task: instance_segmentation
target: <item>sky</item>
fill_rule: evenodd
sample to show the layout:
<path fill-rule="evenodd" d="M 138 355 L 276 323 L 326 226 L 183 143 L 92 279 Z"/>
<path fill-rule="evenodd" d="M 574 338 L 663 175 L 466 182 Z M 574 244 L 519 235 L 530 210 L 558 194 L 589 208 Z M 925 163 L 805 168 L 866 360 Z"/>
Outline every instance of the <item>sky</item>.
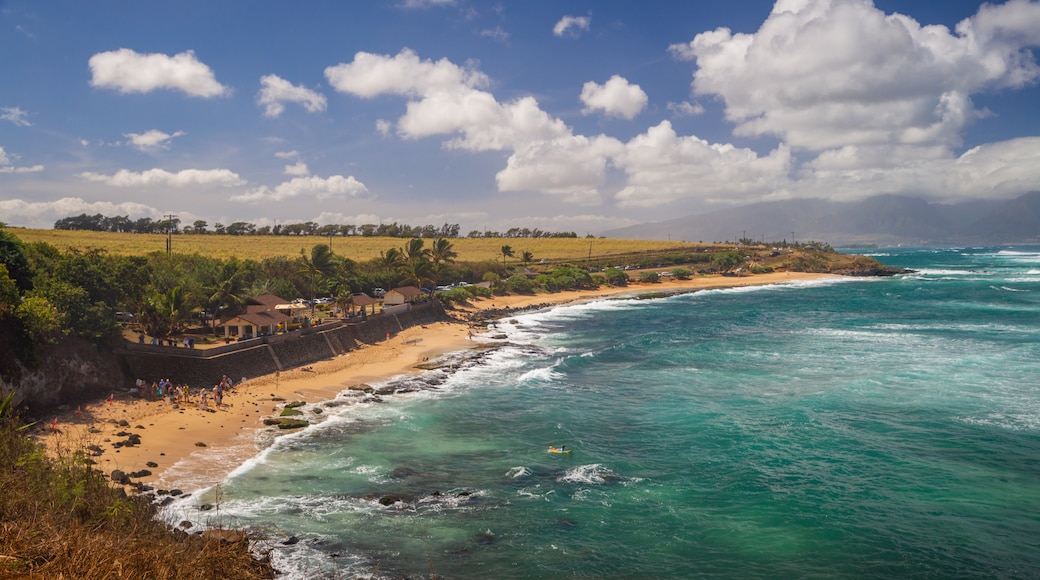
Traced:
<path fill-rule="evenodd" d="M 322 224 L 460 224 L 462 233 L 521 227 L 586 234 L 763 201 L 811 197 L 848 201 L 892 192 L 949 204 L 970 199 L 1009 199 L 1040 188 L 1040 1 L 758 0 L 735 2 L 572 0 L 391 0 L 367 2 L 246 0 L 161 2 L 0 0 L 0 223 L 49 229 L 57 219 L 82 213 L 156 218 L 173 213 L 183 224 L 249 222 L 259 226 L 312 221 Z"/>

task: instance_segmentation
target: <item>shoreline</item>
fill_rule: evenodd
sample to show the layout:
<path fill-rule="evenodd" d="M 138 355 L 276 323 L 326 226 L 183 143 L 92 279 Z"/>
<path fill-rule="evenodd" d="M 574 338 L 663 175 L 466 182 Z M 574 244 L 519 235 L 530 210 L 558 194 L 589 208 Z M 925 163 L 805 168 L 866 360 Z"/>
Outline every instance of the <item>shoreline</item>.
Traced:
<path fill-rule="evenodd" d="M 345 354 L 304 367 L 261 376 L 233 386 L 220 408 L 198 409 L 198 397 L 178 408 L 161 401 L 125 398 L 101 401 L 57 416 L 55 430 L 49 421 L 37 429 L 37 436 L 52 456 L 66 456 L 83 449 L 106 477 L 116 469 L 132 475 L 134 481 L 160 489 L 180 489 L 189 493 L 221 483 L 234 471 L 267 447 L 260 444 L 261 434 L 273 429 L 279 434 L 293 433 L 264 425 L 262 420 L 278 414 L 285 403 L 295 401 L 314 403 L 332 400 L 350 387 L 423 371 L 415 366 L 453 352 L 463 351 L 483 343 L 468 339 L 473 326 L 458 320 L 405 328 L 387 341 L 361 347 Z M 503 317 L 511 312 L 614 297 L 654 294 L 669 295 L 709 289 L 767 285 L 828 278 L 836 275 L 783 272 L 733 278 L 718 275 L 656 283 L 542 294 L 498 296 L 474 300 L 469 307 L 447 312 L 457 315 Z M 139 444 L 115 448 L 113 444 L 133 434 L 139 436 Z"/>

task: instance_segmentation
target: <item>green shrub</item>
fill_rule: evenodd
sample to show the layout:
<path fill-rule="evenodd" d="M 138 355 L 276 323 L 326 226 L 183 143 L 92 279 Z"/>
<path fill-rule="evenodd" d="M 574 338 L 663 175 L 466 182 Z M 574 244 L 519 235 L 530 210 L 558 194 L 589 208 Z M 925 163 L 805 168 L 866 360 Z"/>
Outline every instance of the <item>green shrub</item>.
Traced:
<path fill-rule="evenodd" d="M 652 271 L 644 271 L 639 274 L 639 281 L 643 283 L 658 283 L 660 280 L 659 273 Z"/>
<path fill-rule="evenodd" d="M 526 275 L 518 274 L 514 274 L 505 281 L 505 286 L 509 292 L 519 294 L 528 294 L 533 292 L 534 284 Z"/>

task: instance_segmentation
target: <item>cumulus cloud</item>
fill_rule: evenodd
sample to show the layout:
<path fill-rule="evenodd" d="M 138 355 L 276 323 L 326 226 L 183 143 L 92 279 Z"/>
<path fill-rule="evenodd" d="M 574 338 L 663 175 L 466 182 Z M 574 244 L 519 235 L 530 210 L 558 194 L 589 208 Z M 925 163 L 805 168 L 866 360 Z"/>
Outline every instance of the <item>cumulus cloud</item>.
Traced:
<path fill-rule="evenodd" d="M 613 138 L 601 136 L 591 138 L 574 135 L 556 139 L 532 142 L 517 150 L 508 160 L 507 167 L 496 175 L 499 191 L 522 191 L 535 190 L 563 196 L 568 201 L 579 203 L 594 203 L 600 201 L 599 188 L 604 184 L 606 171 L 610 159 L 623 151 L 624 147 L 621 142 Z"/>
<path fill-rule="evenodd" d="M 752 150 L 727 144 L 711 144 L 694 136 L 678 136 L 668 121 L 663 121 L 625 144 L 625 150 L 614 161 L 627 175 L 629 184 L 616 194 L 618 205 L 650 207 L 665 204 L 685 198 L 696 198 L 710 202 L 734 204 L 781 193 L 791 184 L 788 176 L 791 166 L 791 151 L 783 144 L 765 156 L 760 156 Z"/>
<path fill-rule="evenodd" d="M 874 150 L 850 147 L 828 152 L 802 167 L 798 176 L 798 192 L 807 196 L 826 196 L 833 199 L 856 199 L 882 192 L 911 195 L 923 195 L 936 200 L 952 202 L 978 198 L 981 191 L 996 198 L 1013 197 L 1035 189 L 1040 180 L 1040 137 L 1026 137 L 974 147 L 958 156 L 951 155 L 944 149 L 935 149 L 930 157 L 920 155 L 920 151 L 903 151 L 908 154 L 917 153 L 917 157 L 899 166 L 891 167 L 886 163 L 887 156 Z"/>
<path fill-rule="evenodd" d="M 130 139 L 130 144 L 140 150 L 145 151 L 151 151 L 159 149 L 168 149 L 170 141 L 174 138 L 187 134 L 182 131 L 177 131 L 173 134 L 169 134 L 155 129 L 153 129 L 140 134 L 132 133 L 125 133 L 124 136 Z"/>
<path fill-rule="evenodd" d="M 570 16 L 568 15 L 561 18 L 553 27 L 553 34 L 558 37 L 563 37 L 568 34 L 576 38 L 581 31 L 588 31 L 591 21 L 591 17 L 587 16 Z"/>
<path fill-rule="evenodd" d="M 334 175 L 327 178 L 323 178 L 315 176 L 294 178 L 271 188 L 263 186 L 244 194 L 232 196 L 230 200 L 239 202 L 279 201 L 302 196 L 307 196 L 322 200 L 334 198 L 350 198 L 362 196 L 368 192 L 366 186 L 352 176 L 346 177 L 339 175 Z"/>
<path fill-rule="evenodd" d="M 646 107 L 648 100 L 647 94 L 637 85 L 630 84 L 626 79 L 618 75 L 613 75 L 603 86 L 591 81 L 585 82 L 579 99 L 584 105 L 583 114 L 590 114 L 600 110 L 608 116 L 620 117 L 630 120 L 636 116 Z"/>
<path fill-rule="evenodd" d="M 695 95 L 718 96 L 724 101 L 726 118 L 736 124 L 735 134 L 743 136 L 774 135 L 796 148 L 818 151 L 847 146 L 931 145 L 958 146 L 962 129 L 980 115 L 969 97 L 973 92 L 1034 84 L 1040 76 L 1040 70 L 1027 47 L 1040 45 L 1040 3 L 1015 0 L 999 6 L 984 5 L 976 15 L 957 24 L 955 33 L 940 25 L 924 26 L 902 14 L 887 15 L 863 0 L 779 0 L 762 26 L 753 34 L 736 33 L 724 28 L 698 34 L 690 43 L 670 47 L 676 58 L 697 61 L 692 85 Z"/>
<path fill-rule="evenodd" d="M 92 76 L 90 83 L 94 87 L 114 89 L 122 93 L 148 93 L 158 89 L 180 90 L 189 96 L 207 98 L 227 95 L 231 91 L 217 81 L 212 70 L 196 58 L 194 51 L 189 50 L 172 56 L 159 53 L 142 54 L 129 49 L 124 48 L 113 51 L 97 53 L 88 60 Z"/>
<path fill-rule="evenodd" d="M 352 63 L 343 63 L 325 68 L 325 75 L 329 83 L 338 91 L 364 98 L 371 98 L 383 94 L 393 94 L 413 97 L 440 90 L 455 90 L 485 86 L 489 82 L 487 76 L 476 70 L 457 66 L 445 58 L 438 61 L 421 60 L 414 51 L 406 48 L 393 57 L 358 51 Z"/>
<path fill-rule="evenodd" d="M 283 172 L 287 175 L 301 176 L 305 176 L 309 175 L 309 170 L 307 164 L 301 161 L 300 161 L 292 165 L 286 165 Z"/>
<path fill-rule="evenodd" d="M 326 68 L 326 76 L 335 90 L 364 98 L 372 98 L 386 93 L 410 98 L 405 113 L 396 123 L 397 131 L 402 137 L 415 139 L 437 135 L 462 134 L 444 144 L 448 148 L 478 151 L 511 149 L 533 141 L 569 136 L 570 131 L 563 122 L 542 111 L 533 97 L 522 97 L 508 103 L 499 103 L 492 94 L 479 89 L 489 83 L 487 76 L 475 69 L 460 67 L 445 59 L 437 61 L 422 60 L 411 50 L 405 49 L 393 56 L 357 52 L 354 61 Z M 389 132 L 389 125 L 380 122 L 376 128 L 381 132 Z"/>
<path fill-rule="evenodd" d="M 27 112 L 17 107 L 0 107 L 0 120 L 8 121 L 17 126 L 31 126 L 31 123 L 27 119 Z"/>
<path fill-rule="evenodd" d="M 213 169 L 209 170 L 189 169 L 182 170 L 175 173 L 156 168 L 137 173 L 123 168 L 111 176 L 92 172 L 81 173 L 80 177 L 88 181 L 101 183 L 116 187 L 146 187 L 161 186 L 172 187 L 205 186 L 209 185 L 227 187 L 243 185 L 245 181 L 240 178 L 238 174 L 226 169 Z"/>
<path fill-rule="evenodd" d="M 307 111 L 312 113 L 325 111 L 327 105 L 326 96 L 302 86 L 296 86 L 274 74 L 261 77 L 261 89 L 257 97 L 257 103 L 265 107 L 264 116 L 274 118 L 279 116 L 285 111 L 285 102 L 300 103 Z"/>
<path fill-rule="evenodd" d="M 155 208 L 135 202 L 112 203 L 108 202 L 89 202 L 77 197 L 66 197 L 54 201 L 42 202 L 18 199 L 0 200 L 0 215 L 5 216 L 5 221 L 32 228 L 51 228 L 57 220 L 68 216 L 83 214 L 124 215 L 158 217 L 162 213 Z"/>

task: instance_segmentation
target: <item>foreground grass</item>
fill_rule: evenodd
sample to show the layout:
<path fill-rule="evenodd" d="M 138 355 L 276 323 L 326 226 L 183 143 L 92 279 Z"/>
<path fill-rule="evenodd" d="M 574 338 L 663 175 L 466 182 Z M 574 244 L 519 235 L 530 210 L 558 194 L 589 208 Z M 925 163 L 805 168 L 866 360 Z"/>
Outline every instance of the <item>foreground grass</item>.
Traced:
<path fill-rule="evenodd" d="M 42 447 L 16 428 L 16 420 L 0 416 L 0 577 L 55 578 L 136 578 L 162 579 L 227 578 L 270 578 L 275 575 L 268 562 L 254 559 L 246 540 L 225 542 L 217 538 L 192 535 L 172 530 L 156 519 L 156 507 L 143 498 L 129 497 L 122 490 L 111 487 L 100 473 L 88 466 L 80 454 L 50 459 Z"/>
<path fill-rule="evenodd" d="M 687 252 L 709 245 L 685 242 L 597 238 L 456 238 L 451 240 L 461 262 L 502 261 L 501 247 L 509 244 L 516 255 L 507 262 L 516 264 L 523 251 L 531 252 L 536 262 L 542 259 L 558 261 L 599 260 L 609 257 L 645 253 Z M 309 236 L 232 236 L 211 234 L 201 235 L 178 234 L 173 236 L 173 251 L 182 254 L 194 254 L 223 259 L 233 257 L 258 260 L 278 256 L 297 257 L 302 249 L 308 253 L 314 245 L 330 243 L 329 237 Z M 114 255 L 143 255 L 153 252 L 165 252 L 167 236 L 159 234 L 145 234 L 31 229 L 8 227 L 7 231 L 26 243 L 45 242 L 60 249 L 103 249 Z M 388 249 L 401 247 L 409 240 L 402 238 L 349 236 L 332 238 L 333 249 L 336 254 L 358 261 L 365 261 L 375 258 Z"/>

